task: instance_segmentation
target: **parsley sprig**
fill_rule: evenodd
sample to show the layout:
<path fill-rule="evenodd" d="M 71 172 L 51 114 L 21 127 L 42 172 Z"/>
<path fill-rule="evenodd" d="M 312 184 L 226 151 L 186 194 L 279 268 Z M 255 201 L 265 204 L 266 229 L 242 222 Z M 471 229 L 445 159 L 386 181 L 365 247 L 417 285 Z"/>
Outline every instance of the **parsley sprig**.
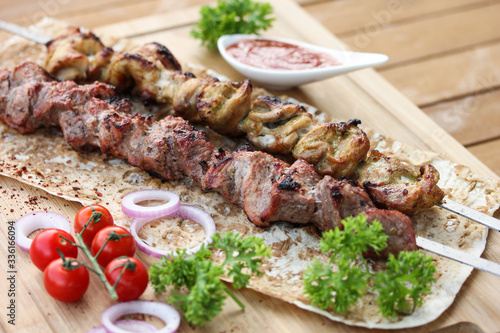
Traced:
<path fill-rule="evenodd" d="M 398 314 L 410 314 L 419 306 L 423 304 L 423 295 L 430 293 L 430 284 L 436 280 L 433 276 L 436 270 L 431 257 L 421 255 L 418 251 L 411 252 L 399 252 L 397 259 L 394 255 L 390 254 L 387 264 L 388 269 L 384 272 L 374 276 L 374 285 L 379 294 L 377 300 L 381 313 L 386 317 L 397 317 Z"/>
<path fill-rule="evenodd" d="M 252 274 L 257 276 L 263 274 L 259 269 L 264 257 L 270 257 L 271 249 L 265 245 L 263 239 L 254 236 L 244 237 L 237 233 L 230 232 L 223 234 L 214 234 L 212 245 L 204 246 L 196 253 L 192 255 L 187 255 L 185 250 L 177 250 L 175 259 L 164 257 L 152 265 L 150 269 L 150 280 L 156 292 L 166 292 L 166 285 L 175 287 L 168 301 L 177 305 L 182 311 L 187 321 L 195 325 L 204 325 L 220 313 L 225 300 L 228 295 L 234 299 L 243 310 L 244 306 L 221 280 L 222 275 L 232 277 L 232 285 L 236 290 L 247 286 Z M 225 259 L 222 263 L 218 264 L 212 260 L 214 251 L 223 251 Z M 185 288 L 188 292 L 180 292 L 181 288 Z"/>
<path fill-rule="evenodd" d="M 224 35 L 237 33 L 244 34 L 256 34 L 269 28 L 274 20 L 274 18 L 269 17 L 273 12 L 272 6 L 266 2 L 258 2 L 250 0 L 218 0 L 217 5 L 213 7 L 206 5 L 202 6 L 200 10 L 201 18 L 191 31 L 191 35 L 196 39 L 200 39 L 203 45 L 210 49 L 216 49 L 218 38 Z"/>
<path fill-rule="evenodd" d="M 380 222 L 376 220 L 368 223 L 365 215 L 361 214 L 355 217 L 350 217 L 342 221 L 344 227 L 342 231 L 338 228 L 325 232 L 320 243 L 320 251 L 329 255 L 326 263 L 315 258 L 313 262 L 304 272 L 304 292 L 313 305 L 325 310 L 332 310 L 340 314 L 346 314 L 355 303 L 369 291 L 379 294 L 377 300 L 382 315 L 386 317 L 394 317 L 400 314 L 411 314 L 415 308 L 423 303 L 423 295 L 430 292 L 430 285 L 435 281 L 434 274 L 436 270 L 431 258 L 416 251 L 409 252 L 401 251 L 397 257 L 391 254 L 386 265 L 387 269 L 376 273 L 370 272 L 369 267 L 362 254 L 371 249 L 378 253 L 386 248 L 388 236 L 383 232 L 383 228 Z"/>

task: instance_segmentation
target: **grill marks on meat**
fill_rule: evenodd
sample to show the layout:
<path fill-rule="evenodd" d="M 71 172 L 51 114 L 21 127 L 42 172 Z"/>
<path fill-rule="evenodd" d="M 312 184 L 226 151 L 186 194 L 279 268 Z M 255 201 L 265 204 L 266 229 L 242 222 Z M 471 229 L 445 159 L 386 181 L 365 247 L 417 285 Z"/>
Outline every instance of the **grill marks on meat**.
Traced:
<path fill-rule="evenodd" d="M 273 221 L 283 220 L 295 223 L 306 223 L 303 221 L 313 221 L 313 215 L 317 205 L 315 199 L 315 195 L 316 187 L 320 179 L 313 166 L 302 160 L 296 160 L 290 167 L 286 169 L 278 181 L 272 188 L 272 197 L 273 201 L 272 206 L 274 210 L 269 210 L 267 218 Z M 322 230 L 318 222 L 313 222 Z"/>
<path fill-rule="evenodd" d="M 363 212 L 368 208 L 374 208 L 372 201 L 366 192 L 349 181 L 339 181 L 327 175 L 318 183 L 315 198 L 318 206 L 314 215 L 313 219 L 321 230 L 337 227 L 342 228 L 341 220 L 346 217 L 357 215 Z"/>
<path fill-rule="evenodd" d="M 71 81 L 58 82 L 37 65 L 26 63 L 9 72 L 5 71 L 0 74 L 1 90 L 0 120 L 23 133 L 30 133 L 41 127 L 60 127 L 67 142 L 76 150 L 87 151 L 101 148 L 101 152 L 126 159 L 131 164 L 139 167 L 164 179 L 180 179 L 187 175 L 199 182 L 203 174 L 200 162 L 211 158 L 213 147 L 203 133 L 195 130 L 184 120 L 180 118 L 168 117 L 158 122 L 146 116 L 130 113 L 130 104 L 124 101 L 117 102 L 116 90 L 110 85 L 99 83 L 81 86 Z"/>
<path fill-rule="evenodd" d="M 205 178 L 204 190 L 216 190 L 233 203 L 243 208 L 252 222 L 259 226 L 269 226 L 272 219 L 269 218 L 269 212 L 273 207 L 272 203 L 273 199 L 272 194 L 272 190 L 288 164 L 265 153 L 261 152 L 238 151 L 232 154 L 224 153 L 220 153 L 215 156 L 212 166 L 207 172 Z"/>
<path fill-rule="evenodd" d="M 80 86 L 68 81 L 60 83 L 35 64 L 25 63 L 10 72 L 6 71 L 0 72 L 0 120 L 23 133 L 29 133 L 40 127 L 56 126 L 60 127 L 68 143 L 77 150 L 99 149 L 104 153 L 128 160 L 130 164 L 137 166 L 164 179 L 179 179 L 189 175 L 205 191 L 215 190 L 231 202 L 243 208 L 251 221 L 259 226 L 267 226 L 274 221 L 286 221 L 294 223 L 314 223 L 321 231 L 341 226 L 340 219 L 363 212 L 379 218 L 390 236 L 391 251 L 396 253 L 403 249 L 416 249 L 415 239 L 409 218 L 397 211 L 387 213 L 374 207 L 367 193 L 352 182 L 336 180 L 329 176 L 320 179 L 313 166 L 300 159 L 291 165 L 266 153 L 243 150 L 232 153 L 214 149 L 204 133 L 195 129 L 182 118 L 168 117 L 156 122 L 150 117 L 130 113 L 130 104 L 118 97 L 112 86 L 100 83 Z"/>

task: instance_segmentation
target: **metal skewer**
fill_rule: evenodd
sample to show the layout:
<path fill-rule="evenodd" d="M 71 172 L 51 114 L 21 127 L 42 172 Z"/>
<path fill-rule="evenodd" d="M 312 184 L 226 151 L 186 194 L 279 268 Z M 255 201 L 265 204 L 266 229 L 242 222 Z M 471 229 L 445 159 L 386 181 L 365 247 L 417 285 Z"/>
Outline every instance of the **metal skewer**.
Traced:
<path fill-rule="evenodd" d="M 500 276 L 500 264 L 484 259 L 480 257 L 474 256 L 463 251 L 452 248 L 453 247 L 446 246 L 423 237 L 417 236 L 416 242 L 419 247 L 430 252 L 434 253 L 439 255 L 462 263 L 483 271 L 491 273 Z"/>
<path fill-rule="evenodd" d="M 447 198 L 446 197 L 443 201 L 437 204 L 440 207 L 455 213 L 476 222 L 484 225 L 493 230 L 500 231 L 500 220 L 459 203 Z"/>
<path fill-rule="evenodd" d="M 8 22 L 4 20 L 0 19 L 0 29 L 11 33 L 19 36 L 36 43 L 42 44 L 46 44 L 52 40 L 52 38 L 39 34 L 34 31 L 24 27 Z"/>
<path fill-rule="evenodd" d="M 462 251 L 451 248 L 419 236 L 417 239 L 417 245 L 423 249 L 487 272 L 500 276 L 500 264 L 495 263 L 481 258 L 473 256 Z M 446 209 L 478 223 L 482 224 L 496 231 L 500 231 L 500 220 L 492 217 L 461 204 L 450 199 L 445 199 L 436 205 L 440 207 Z M 33 42 L 45 45 L 53 39 L 37 33 L 31 30 L 0 19 L 0 29 L 22 37 Z"/>

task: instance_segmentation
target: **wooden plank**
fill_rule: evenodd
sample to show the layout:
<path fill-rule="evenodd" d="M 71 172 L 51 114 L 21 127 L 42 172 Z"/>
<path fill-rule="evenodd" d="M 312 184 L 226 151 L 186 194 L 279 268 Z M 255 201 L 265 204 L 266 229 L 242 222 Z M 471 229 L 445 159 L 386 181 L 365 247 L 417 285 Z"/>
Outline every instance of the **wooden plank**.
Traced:
<path fill-rule="evenodd" d="M 116 6 L 99 9 L 99 16 L 92 12 L 76 13 L 60 15 L 54 17 L 68 21 L 75 25 L 85 26 L 91 28 L 101 26 L 104 24 L 111 24 L 148 16 L 160 13 L 177 13 L 177 15 L 183 15 L 181 10 L 191 7 L 197 7 L 210 2 L 206 0 L 185 0 L 181 1 L 173 0 L 167 1 L 149 1 L 145 3 L 136 1 L 120 6 Z M 193 24 L 199 17 L 199 15 L 191 16 L 190 21 L 185 21 L 184 24 Z M 169 21 L 163 22 L 163 29 L 171 27 L 172 23 Z M 149 27 L 149 29 L 158 29 L 157 27 L 162 25 L 158 23 L 153 27 Z M 173 15 L 169 15 L 177 22 L 180 19 Z M 147 29 L 149 24 L 147 21 L 142 29 Z M 106 23 L 101 19 L 106 16 Z M 132 31 L 130 27 L 125 30 Z M 198 7 L 195 12 L 198 13 L 199 9 Z"/>
<path fill-rule="evenodd" d="M 291 92 L 294 96 L 317 105 L 341 119 L 359 116 L 365 124 L 391 136 L 419 147 L 447 153 L 449 157 L 457 161 L 468 164 L 487 175 L 495 176 L 475 158 L 372 70 L 363 70 L 349 75 L 302 87 Z M 241 312 L 231 301 L 227 302 L 224 312 L 205 328 L 193 328 L 184 323 L 180 331 L 187 332 L 229 331 L 244 332 L 253 331 L 338 332 L 371 332 L 370 330 L 358 329 L 335 323 L 315 314 L 300 310 L 289 304 L 284 303 L 248 290 L 237 293 L 247 305 L 247 311 Z M 475 271 L 462 290 L 456 303 L 444 315 L 434 322 L 424 327 L 407 330 L 413 332 L 425 332 L 464 320 L 476 322 L 486 329 L 492 331 L 498 330 L 497 316 L 498 312 L 497 303 L 498 291 L 490 287 L 496 285 L 497 277 Z M 237 74 L 230 70 L 217 53 L 208 51 L 199 47 L 197 42 L 188 36 L 188 26 L 182 28 L 136 37 L 137 42 L 155 40 L 166 43 L 180 59 L 206 65 L 238 79 Z M 320 26 L 309 16 L 303 14 L 299 7 L 286 1 L 274 0 L 280 11 L 279 24 L 269 33 L 297 38 L 311 42 L 330 46 L 339 45 L 339 41 L 331 36 L 326 29 Z M 95 287 L 90 295 L 79 303 L 67 308 L 60 307 L 55 311 L 64 311 L 66 315 L 60 315 L 55 319 L 43 309 L 36 309 L 50 325 L 39 331 L 46 331 L 52 328 L 68 331 L 83 331 L 91 328 L 99 322 L 98 315 L 110 302 L 100 295 L 100 287 Z M 499 244 L 499 234 L 490 235 L 489 244 L 485 254 L 488 258 L 497 259 L 499 254 L 494 250 Z M 153 27 L 158 27 L 163 19 L 171 13 L 165 13 L 165 16 L 159 14 L 152 18 L 151 23 Z M 60 321 L 62 317 L 69 321 L 77 321 L 80 327 L 66 326 Z M 98 30 L 104 33 L 118 30 L 116 25 Z M 36 269 L 29 265 L 24 267 L 27 273 L 35 274 Z M 145 19 L 130 22 L 130 27 L 140 26 Z M 487 314 L 479 323 L 477 317 L 478 313 Z M 71 208 L 66 211 L 73 214 L 76 208 Z M 485 295 L 483 299 L 476 295 Z M 82 323 L 82 318 L 88 318 Z M 41 286 L 36 282 L 35 287 Z"/>
<path fill-rule="evenodd" d="M 95 12 L 103 8 L 114 6 L 128 2 L 121 0 L 95 0 L 83 1 L 61 0 L 23 0 L 23 6 L 19 6 L 19 3 L 14 1 L 0 0 L 0 8 L 2 8 L 2 18 L 13 22 L 19 24 L 26 26 L 33 24 L 45 17 L 61 17 L 76 12 L 80 12 L 91 11 Z"/>
<path fill-rule="evenodd" d="M 17 305 L 16 317 L 17 325 L 13 326 L 6 324 L 7 332 L 18 332 L 17 327 L 21 327 L 28 332 L 42 332 L 54 330 L 54 322 L 59 326 L 66 327 L 76 332 L 87 319 L 98 315 L 89 311 L 85 316 L 77 315 L 75 319 L 70 314 L 69 305 L 49 300 L 43 286 L 42 273 L 32 264 L 28 253 L 16 247 L 16 295 L 14 299 Z M 0 233 L 5 237 L 8 231 L 7 221 L 11 220 L 34 211 L 48 210 L 60 213 L 69 218 L 68 212 L 82 206 L 53 196 L 32 187 L 1 176 L 0 203 Z M 8 271 L 6 257 L 2 256 L 0 264 L 2 270 Z M 96 282 L 91 292 L 97 294 L 101 291 Z M 7 320 L 2 315 L 2 323 Z M 6 246 L 2 246 L 2 251 L 6 250 Z"/>
<path fill-rule="evenodd" d="M 468 148 L 472 153 L 486 164 L 494 172 L 498 175 L 500 175 L 500 137 L 499 139 L 493 140 L 483 143 L 471 146 Z"/>
<path fill-rule="evenodd" d="M 99 26 L 94 29 L 97 33 L 104 33 L 106 34 L 124 38 L 130 38 L 136 36 L 147 35 L 155 32 L 174 29 L 178 27 L 184 27 L 193 23 L 199 16 L 200 6 L 194 6 L 178 10 L 169 11 L 164 13 L 154 15 L 116 23 L 111 25 Z"/>
<path fill-rule="evenodd" d="M 302 1 L 298 1 L 303 7 L 307 11 L 311 14 L 321 23 L 340 38 L 343 34 L 361 31 L 364 29 L 368 29 L 375 24 L 382 26 L 387 26 L 417 18 L 424 16 L 435 15 L 440 13 L 461 10 L 465 11 L 469 8 L 479 6 L 492 2 L 491 0 L 482 1 L 468 0 L 448 0 L 444 1 L 424 0 L 417 1 L 407 0 L 396 1 L 390 0 L 340 0 L 336 1 L 320 1 L 314 2 Z"/>
<path fill-rule="evenodd" d="M 485 93 L 473 93 L 463 98 L 455 100 L 449 102 L 445 102 L 429 107 L 423 109 L 433 120 L 465 146 L 472 145 L 489 140 L 492 138 L 500 138 L 500 112 L 498 112 L 500 105 L 500 90 L 497 90 Z"/>
<path fill-rule="evenodd" d="M 475 47 L 462 52 L 441 56 L 404 65 L 379 70 L 379 73 L 417 105 L 422 106 L 438 103 L 443 100 L 453 99 L 462 96 L 473 95 L 479 92 L 494 89 L 500 85 L 500 41 L 489 45 Z"/>
<path fill-rule="evenodd" d="M 342 40 L 354 50 L 359 51 L 383 53 L 387 54 L 391 57 L 385 66 L 393 66 L 400 63 L 438 55 L 448 52 L 469 48 L 475 45 L 494 41 L 500 38 L 500 20 L 498 20 L 498 12 L 500 12 L 500 4 L 496 1 L 494 4 L 461 12 L 410 22 L 395 26 L 383 26 L 374 24 L 372 28 L 342 36 Z"/>
<path fill-rule="evenodd" d="M 51 17 L 62 20 L 66 20 L 74 25 L 85 26 L 92 28 L 103 25 L 103 17 L 107 18 L 105 23 L 109 24 L 143 16 L 147 16 L 153 13 L 175 11 L 193 6 L 198 6 L 210 2 L 206 0 L 186 0 L 182 1 L 172 0 L 149 0 L 138 2 L 134 0 L 122 1 L 124 0 L 104 0 L 100 1 L 96 0 L 84 1 L 58 0 L 28 0 L 26 4 L 21 8 L 17 3 L 10 1 L 0 0 L 0 8 L 2 8 L 2 18 L 21 25 L 26 26 L 34 24 L 45 17 Z M 99 11 L 99 15 L 95 14 Z"/>

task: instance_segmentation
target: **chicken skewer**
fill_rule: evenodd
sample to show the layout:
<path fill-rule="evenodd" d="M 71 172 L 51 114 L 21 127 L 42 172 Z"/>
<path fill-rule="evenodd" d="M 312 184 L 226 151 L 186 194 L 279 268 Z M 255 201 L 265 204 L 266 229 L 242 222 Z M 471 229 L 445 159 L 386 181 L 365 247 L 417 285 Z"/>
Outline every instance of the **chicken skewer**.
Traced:
<path fill-rule="evenodd" d="M 212 77 L 195 77 L 190 73 L 181 72 L 181 67 L 173 55 L 162 45 L 155 43 L 146 44 L 133 53 L 118 53 L 107 47 L 92 33 L 82 33 L 78 28 L 71 28 L 68 33 L 47 43 L 48 57 L 46 69 L 60 79 L 73 80 L 84 82 L 96 80 L 109 83 L 124 91 L 132 91 L 144 99 L 172 105 L 177 115 L 192 122 L 202 122 L 222 135 L 235 136 L 243 134 L 257 149 L 275 154 L 292 154 L 295 159 L 302 159 L 313 165 L 320 176 L 329 175 L 337 179 L 347 178 L 360 180 L 360 185 L 364 187 L 376 203 L 383 208 L 399 210 L 406 214 L 413 214 L 433 206 L 444 198 L 444 194 L 437 185 L 439 174 L 432 165 L 425 165 L 417 173 L 398 161 L 389 159 L 374 150 L 366 160 L 371 145 L 368 137 L 358 126 L 360 122 L 356 119 L 348 122 L 314 124 L 312 117 L 302 106 L 282 100 L 273 96 L 255 96 L 250 81 L 234 82 L 221 81 Z M 380 176 L 380 171 L 374 172 L 375 168 L 384 168 L 383 182 L 374 181 L 373 175 Z"/>
<path fill-rule="evenodd" d="M 313 163 L 320 172 L 334 175 L 339 178 L 353 173 L 356 178 L 379 206 L 390 209 L 396 209 L 408 214 L 424 210 L 436 204 L 495 230 L 500 230 L 499 220 L 448 199 L 443 200 L 444 195 L 437 185 L 439 174 L 431 165 L 422 166 L 418 173 L 396 160 L 391 159 L 376 151 L 372 151 L 369 157 L 359 167 L 358 163 L 364 159 L 370 143 L 355 121 L 337 124 L 320 124 L 303 137 L 303 145 L 292 146 L 311 124 L 310 117 L 300 106 L 269 96 L 260 96 L 253 103 L 253 108 L 241 126 L 247 130 L 247 138 L 259 148 L 270 152 L 285 153 L 294 147 L 297 156 Z M 51 41 L 26 29 L 0 20 L 0 28 L 48 46 L 50 55 L 47 67 L 61 79 L 98 79 L 110 81 L 123 89 L 136 84 L 135 90 L 144 98 L 152 98 L 164 95 L 170 96 L 175 107 L 184 117 L 195 121 L 200 120 L 201 114 L 198 109 L 199 96 L 205 86 L 219 83 L 217 92 L 247 91 L 251 90 L 250 82 L 238 83 L 221 83 L 212 78 L 195 78 L 189 73 L 180 73 L 180 66 L 171 53 L 161 45 L 154 43 L 145 46 L 135 54 L 118 54 L 105 47 L 93 33 L 83 33 L 73 27 L 66 35 Z M 239 103 L 224 101 L 221 114 L 217 121 L 212 120 L 212 125 L 223 131 L 227 123 L 235 125 L 242 116 L 234 117 L 226 110 L 238 107 Z M 206 115 L 211 113 L 210 103 L 201 103 Z M 213 92 L 207 96 L 220 100 Z M 324 136 L 319 140 L 315 140 L 314 136 Z M 333 146 L 342 147 L 334 152 Z M 345 155 L 345 151 L 356 152 Z M 393 193 L 390 197 L 385 193 Z M 272 125 L 264 127 L 265 123 Z"/>
<path fill-rule="evenodd" d="M 418 245 L 422 248 L 500 276 L 500 265 L 483 259 L 471 256 L 421 237 L 415 237 L 411 220 L 405 215 L 397 211 L 376 209 L 366 192 L 349 181 L 338 181 L 329 176 L 321 178 L 308 163 L 298 159 L 292 166 L 263 152 L 239 151 L 232 153 L 216 150 L 203 133 L 190 126 L 185 120 L 169 116 L 158 122 L 149 117 L 131 113 L 131 104 L 117 97 L 116 89 L 106 84 L 98 83 L 80 86 L 71 81 L 59 82 L 37 65 L 25 63 L 10 71 L 0 71 L 0 120 L 22 133 L 30 133 L 41 127 L 59 127 L 68 143 L 78 151 L 98 149 L 107 154 L 126 159 L 132 164 L 166 179 L 177 179 L 188 175 L 205 191 L 214 190 L 244 209 L 251 221 L 260 226 L 267 226 L 273 221 L 281 220 L 299 224 L 312 223 L 322 230 L 327 230 L 341 225 L 341 219 L 360 213 L 366 214 L 368 223 L 379 219 L 388 237 L 388 247 L 377 255 L 370 251 L 366 256 L 387 257 L 389 253 L 396 254 L 401 251 L 416 250 Z"/>
<path fill-rule="evenodd" d="M 367 215 L 368 221 L 379 220 L 389 236 L 387 249 L 378 255 L 384 257 L 391 253 L 416 249 L 415 236 L 411 220 L 405 215 L 397 211 L 383 210 L 376 208 L 365 191 L 346 180 L 338 181 L 329 176 L 321 178 L 307 162 L 298 159 L 292 166 L 264 152 L 238 151 L 231 153 L 215 149 L 204 133 L 195 129 L 182 118 L 169 116 L 159 121 L 139 114 L 133 114 L 129 103 L 119 98 L 114 87 L 101 83 L 78 85 L 72 81 L 59 82 L 38 65 L 24 62 L 13 70 L 0 72 L 0 120 L 22 133 L 30 133 L 41 127 L 60 127 L 65 139 L 75 150 L 84 151 L 99 149 L 104 153 L 128 160 L 130 164 L 137 166 L 164 179 L 173 180 L 189 176 L 205 191 L 217 191 L 230 202 L 242 207 L 251 221 L 259 226 L 265 227 L 274 221 L 286 221 L 299 224 L 312 223 L 322 231 L 342 226 L 341 222 L 343 218 L 361 213 Z"/>

